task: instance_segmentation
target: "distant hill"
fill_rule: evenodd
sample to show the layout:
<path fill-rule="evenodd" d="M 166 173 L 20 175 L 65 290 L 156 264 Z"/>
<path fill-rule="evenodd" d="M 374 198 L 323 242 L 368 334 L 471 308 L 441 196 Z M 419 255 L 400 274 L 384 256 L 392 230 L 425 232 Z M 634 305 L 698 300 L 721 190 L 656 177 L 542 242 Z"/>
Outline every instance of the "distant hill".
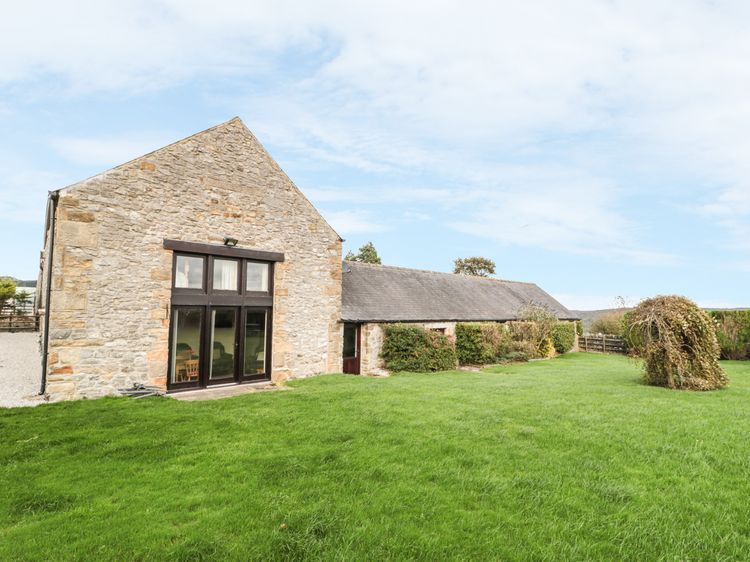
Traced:
<path fill-rule="evenodd" d="M 0 275 L 0 278 L 8 278 L 14 281 L 17 287 L 30 288 L 36 288 L 37 280 L 22 280 L 15 278 L 11 276 L 4 276 Z"/>

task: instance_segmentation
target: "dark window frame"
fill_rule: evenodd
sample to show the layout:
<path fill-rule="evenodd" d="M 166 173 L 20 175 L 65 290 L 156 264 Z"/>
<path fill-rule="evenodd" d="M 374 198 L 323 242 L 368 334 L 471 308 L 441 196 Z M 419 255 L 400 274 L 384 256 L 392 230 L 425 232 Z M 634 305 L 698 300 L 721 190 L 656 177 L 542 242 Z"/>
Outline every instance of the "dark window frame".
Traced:
<path fill-rule="evenodd" d="M 283 260 L 283 254 L 243 250 L 229 254 L 225 252 L 217 254 L 189 251 L 197 246 L 213 249 L 224 249 L 224 246 L 185 244 L 179 244 L 180 249 L 174 249 L 172 260 L 172 297 L 170 310 L 168 371 L 167 376 L 167 390 L 172 391 L 185 390 L 208 387 L 214 384 L 225 384 L 249 382 L 261 380 L 270 380 L 272 375 L 273 301 L 275 263 Z M 202 317 L 199 354 L 200 358 L 199 377 L 198 382 L 188 383 L 173 383 L 173 326 L 175 310 L 182 308 L 197 308 L 202 308 Z M 235 373 L 232 379 L 213 381 L 209 380 L 210 358 L 210 336 L 211 310 L 219 308 L 235 308 L 236 320 Z M 244 372 L 244 354 L 246 322 L 247 312 L 253 310 L 264 310 L 266 318 L 264 373 L 247 375 Z M 188 289 L 175 287 L 177 257 L 183 255 L 194 257 L 202 257 L 204 261 L 203 276 L 204 289 Z M 213 286 L 214 258 L 238 260 L 238 291 L 214 290 Z M 247 262 L 264 263 L 268 265 L 267 291 L 246 291 L 246 267 Z M 261 256 L 271 258 L 281 257 L 281 259 L 260 259 Z"/>
<path fill-rule="evenodd" d="M 192 382 L 174 382 L 173 363 L 176 365 L 174 353 L 176 353 L 174 337 L 175 336 L 174 323 L 176 313 L 180 310 L 191 309 L 200 309 L 201 315 L 198 356 L 199 356 L 199 374 L 204 361 L 204 334 L 206 331 L 207 317 L 207 311 L 205 307 L 188 305 L 177 305 L 171 307 L 169 318 L 170 318 L 169 331 L 169 357 L 167 379 L 167 388 L 170 390 L 190 390 L 200 388 L 201 382 L 200 373 L 198 381 Z"/>
<path fill-rule="evenodd" d="M 172 274 L 172 290 L 173 294 L 193 295 L 201 295 L 207 293 L 209 280 L 208 277 L 209 263 L 208 256 L 201 254 L 196 254 L 187 252 L 173 253 Z M 203 278 L 201 289 L 194 288 L 176 287 L 177 265 L 177 257 L 179 256 L 198 258 L 202 259 L 203 263 L 203 270 L 202 274 Z"/>
<path fill-rule="evenodd" d="M 240 294 L 242 291 L 242 274 L 241 270 L 246 260 L 239 258 L 232 258 L 224 256 L 207 256 L 211 273 L 210 276 L 210 292 L 221 295 L 231 295 Z M 221 261 L 231 261 L 237 263 L 237 275 L 236 286 L 234 290 L 230 289 L 214 289 L 214 283 L 215 263 L 217 259 Z M 174 256 L 182 255 L 182 253 L 175 252 Z"/>

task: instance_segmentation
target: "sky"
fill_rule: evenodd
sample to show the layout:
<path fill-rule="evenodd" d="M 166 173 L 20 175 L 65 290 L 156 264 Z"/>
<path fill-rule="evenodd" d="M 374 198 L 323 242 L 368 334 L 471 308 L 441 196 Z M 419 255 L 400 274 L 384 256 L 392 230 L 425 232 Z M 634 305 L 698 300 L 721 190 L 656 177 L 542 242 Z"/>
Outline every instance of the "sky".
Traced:
<path fill-rule="evenodd" d="M 4 5 L 0 33 L 0 274 L 33 280 L 38 270 L 47 192 L 75 182 L 238 115 L 345 240 L 345 252 L 372 240 L 386 264 L 449 272 L 456 257 L 487 256 L 497 263 L 497 277 L 535 282 L 573 310 L 613 307 L 621 296 L 628 305 L 655 294 L 682 294 L 712 308 L 750 305 L 750 2 L 732 1 L 419 1 L 412 2 L 127 0 L 112 2 L 71 0 L 67 2 L 17 2 Z"/>

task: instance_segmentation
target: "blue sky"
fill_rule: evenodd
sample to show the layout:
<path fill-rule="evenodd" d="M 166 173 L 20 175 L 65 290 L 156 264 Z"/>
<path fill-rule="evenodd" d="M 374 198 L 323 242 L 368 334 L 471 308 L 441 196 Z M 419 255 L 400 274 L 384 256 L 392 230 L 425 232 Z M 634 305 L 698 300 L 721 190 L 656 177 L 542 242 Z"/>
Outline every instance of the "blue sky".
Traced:
<path fill-rule="evenodd" d="M 345 251 L 372 240 L 387 264 L 447 271 L 457 256 L 483 255 L 496 260 L 499 277 L 534 281 L 572 308 L 609 307 L 618 295 L 630 302 L 656 294 L 681 293 L 706 306 L 750 306 L 750 34 L 750 5 L 743 2 L 536 1 L 519 3 L 459 2 L 210 2 L 168 1 L 79 2 L 6 6 L 0 25 L 0 274 L 36 278 L 47 191 L 70 184 L 238 114 L 346 241 Z"/>

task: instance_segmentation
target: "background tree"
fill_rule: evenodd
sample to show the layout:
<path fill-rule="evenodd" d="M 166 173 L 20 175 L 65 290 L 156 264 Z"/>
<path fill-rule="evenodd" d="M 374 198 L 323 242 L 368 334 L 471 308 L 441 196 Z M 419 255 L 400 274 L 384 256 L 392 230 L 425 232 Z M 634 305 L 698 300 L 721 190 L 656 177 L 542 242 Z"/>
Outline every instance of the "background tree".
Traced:
<path fill-rule="evenodd" d="M 32 299 L 31 293 L 25 290 L 19 290 L 14 297 L 14 306 L 16 314 L 19 310 L 25 312 L 28 306 Z"/>
<path fill-rule="evenodd" d="M 14 280 L 8 277 L 0 277 L 0 312 L 6 307 L 6 305 L 14 299 L 16 292 L 16 284 Z"/>
<path fill-rule="evenodd" d="M 344 260 L 375 264 L 381 264 L 381 260 L 372 242 L 368 242 L 360 247 L 357 255 L 350 251 L 346 255 Z"/>
<path fill-rule="evenodd" d="M 484 277 L 488 277 L 495 274 L 495 262 L 489 258 L 481 257 L 468 257 L 466 258 L 458 258 L 454 260 L 454 273 L 458 274 Z"/>

